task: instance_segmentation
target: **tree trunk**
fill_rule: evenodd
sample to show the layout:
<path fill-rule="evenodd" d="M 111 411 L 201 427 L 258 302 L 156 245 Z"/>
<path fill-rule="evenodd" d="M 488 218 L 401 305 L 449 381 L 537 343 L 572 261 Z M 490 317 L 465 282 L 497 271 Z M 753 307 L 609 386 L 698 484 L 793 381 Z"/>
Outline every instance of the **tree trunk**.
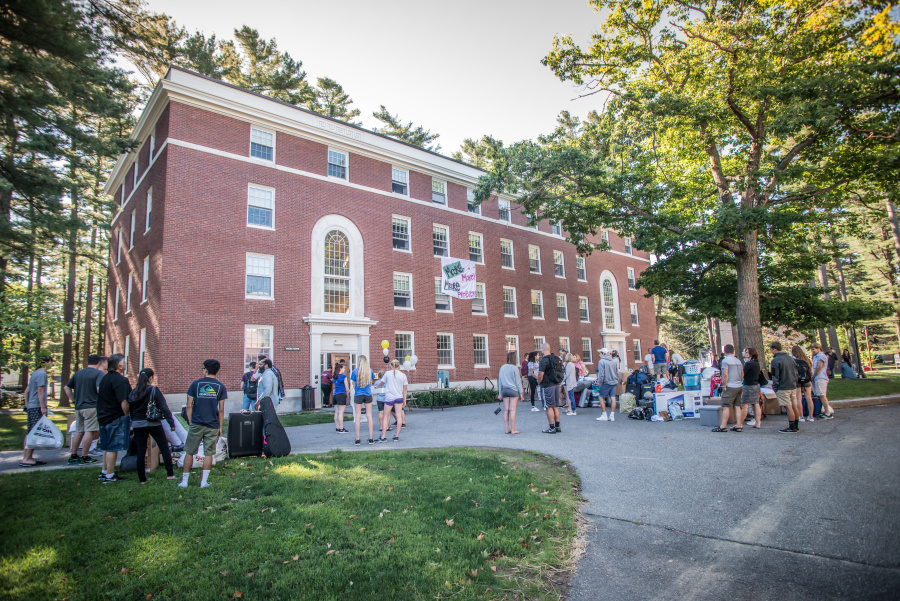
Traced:
<path fill-rule="evenodd" d="M 82 334 L 81 323 L 81 313 L 83 309 L 84 302 L 83 304 L 84 285 L 79 283 L 76 304 L 76 314 L 73 321 L 75 332 L 73 351 L 73 373 L 78 371 L 81 366 L 81 361 L 78 353 L 74 352 L 74 350 L 81 348 L 81 338 Z"/>
<path fill-rule="evenodd" d="M 900 260 L 900 224 L 898 224 L 898 220 L 893 202 L 887 198 L 886 203 L 887 213 L 891 225 L 895 250 L 898 256 L 898 260 Z"/>
<path fill-rule="evenodd" d="M 736 351 L 736 356 L 742 357 L 742 353 L 743 347 L 741 346 L 736 324 L 736 321 L 732 321 L 730 325 L 732 334 L 733 345 Z"/>
<path fill-rule="evenodd" d="M 719 355 L 722 352 L 723 345 L 722 342 L 720 322 L 718 319 L 714 319 L 713 324 L 714 340 L 715 344 L 714 355 L 717 360 Z"/>
<path fill-rule="evenodd" d="M 68 272 L 66 288 L 66 295 L 64 305 L 64 321 L 68 327 L 63 337 L 63 351 L 61 373 L 61 382 L 68 382 L 71 375 L 73 348 L 74 313 L 77 266 L 77 228 L 74 223 L 77 219 L 77 192 L 73 186 L 71 190 L 71 216 L 73 224 L 69 234 L 68 247 Z M 60 407 L 71 407 L 70 402 L 67 395 L 62 394 L 60 398 Z"/>
<path fill-rule="evenodd" d="M 93 255 L 88 263 L 88 270 L 87 293 L 85 301 L 84 340 L 82 354 L 84 366 L 88 364 L 88 357 L 91 353 L 92 321 L 94 284 L 93 263 Z M 95 224 L 92 228 L 91 241 L 90 247 L 92 256 L 96 246 L 96 242 L 97 230 Z"/>
<path fill-rule="evenodd" d="M 755 348 L 759 353 L 761 366 L 765 363 L 759 300 L 757 231 L 750 229 L 742 234 L 744 251 L 736 253 L 737 291 L 737 303 L 736 320 L 740 343 L 743 348 Z"/>
<path fill-rule="evenodd" d="M 108 286 L 104 286 L 104 281 L 101 277 L 99 283 L 98 305 L 97 328 L 98 332 L 97 341 L 97 355 L 106 356 L 105 349 L 105 344 L 106 306 L 107 302 Z"/>
<path fill-rule="evenodd" d="M 834 351 L 838 358 L 834 364 L 835 371 L 839 371 L 841 362 L 841 358 L 840 347 L 835 328 L 830 325 L 827 331 L 828 339 L 828 343 L 825 342 L 822 330 L 820 330 L 820 336 L 822 340 L 821 344 L 824 351 L 830 346 Z M 830 292 L 828 292 L 828 283 L 827 266 L 823 264 L 819 266 L 819 278 L 820 284 L 825 291 L 824 295 L 825 299 L 830 297 Z"/>
<path fill-rule="evenodd" d="M 846 331 L 851 348 L 852 357 L 856 365 L 857 371 L 861 378 L 866 378 L 865 373 L 862 367 L 855 327 L 849 327 Z M 841 257 L 835 257 L 835 263 L 836 271 L 839 283 L 839 288 L 842 301 L 846 303 L 848 299 L 843 269 L 841 261 Z M 837 245 L 836 237 L 832 236 L 832 244 Z"/>
<path fill-rule="evenodd" d="M 663 300 L 661 296 L 658 296 L 657 298 L 655 319 L 656 321 L 656 327 L 657 329 L 656 338 L 659 338 L 659 334 L 661 327 L 661 316 Z"/>
<path fill-rule="evenodd" d="M 37 268 L 37 272 L 35 280 L 35 290 L 39 290 L 42 285 L 42 280 L 43 258 L 38 255 Z M 38 336 L 35 342 L 35 354 L 39 353 L 41 349 L 42 345 L 42 336 Z M 39 305 L 37 312 L 38 317 L 40 318 L 41 308 Z"/>

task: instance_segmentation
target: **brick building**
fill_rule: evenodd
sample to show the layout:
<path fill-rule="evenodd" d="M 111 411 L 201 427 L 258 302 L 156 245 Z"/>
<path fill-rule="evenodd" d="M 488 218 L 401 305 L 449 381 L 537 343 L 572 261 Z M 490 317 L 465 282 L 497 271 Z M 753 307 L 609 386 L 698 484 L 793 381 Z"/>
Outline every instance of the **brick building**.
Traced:
<path fill-rule="evenodd" d="M 154 368 L 161 390 L 177 405 L 207 357 L 222 362 L 220 377 L 234 391 L 250 357 L 265 351 L 282 372 L 290 399 L 307 383 L 318 388 L 321 368 L 340 357 L 370 356 L 376 369 L 382 365 L 381 339 L 390 341 L 391 356 L 417 355 L 419 364 L 409 373 L 413 387 L 433 384 L 437 370 L 449 370 L 451 383 L 480 385 L 485 377 L 495 379 L 510 344 L 522 354 L 536 348 L 542 340 L 579 352 L 592 367 L 602 346 L 618 349 L 626 366 L 636 366 L 656 335 L 653 304 L 632 284 L 649 262 L 648 254 L 631 249 L 630 241 L 606 231 L 612 250 L 579 258 L 556 225 L 543 221 L 532 227 L 511 198 L 492 198 L 477 209 L 468 201 L 482 171 L 463 163 L 174 66 L 156 87 L 132 135 L 141 145 L 133 152 L 119 158 L 105 189 L 122 209 L 112 221 L 106 352 L 126 352 L 132 379 L 142 365 Z M 441 255 L 477 260 L 478 300 L 465 302 L 436 294 Z"/>

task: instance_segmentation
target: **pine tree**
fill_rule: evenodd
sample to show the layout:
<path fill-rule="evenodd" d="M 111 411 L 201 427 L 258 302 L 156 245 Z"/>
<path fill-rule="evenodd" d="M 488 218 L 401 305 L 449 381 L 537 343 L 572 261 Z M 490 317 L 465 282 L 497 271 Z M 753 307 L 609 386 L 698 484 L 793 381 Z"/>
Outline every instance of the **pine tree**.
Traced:
<path fill-rule="evenodd" d="M 500 152 L 503 147 L 503 142 L 485 134 L 480 140 L 476 140 L 469 138 L 464 139 L 460 149 L 452 153 L 451 157 L 456 160 L 465 162 L 474 166 L 484 169 L 489 169 Z"/>
<path fill-rule="evenodd" d="M 441 146 L 432 144 L 440 135 L 431 133 L 422 126 L 415 126 L 411 121 L 404 125 L 398 115 L 393 115 L 381 104 L 379 110 L 373 112 L 373 116 L 384 124 L 376 132 L 395 138 L 412 145 L 434 152 L 440 152 Z"/>
<path fill-rule="evenodd" d="M 306 105 L 309 109 L 326 116 L 356 125 L 361 125 L 351 120 L 360 115 L 360 110 L 351 107 L 353 101 L 340 84 L 329 78 L 323 77 L 317 79 L 317 85 L 315 89 L 316 97 Z"/>

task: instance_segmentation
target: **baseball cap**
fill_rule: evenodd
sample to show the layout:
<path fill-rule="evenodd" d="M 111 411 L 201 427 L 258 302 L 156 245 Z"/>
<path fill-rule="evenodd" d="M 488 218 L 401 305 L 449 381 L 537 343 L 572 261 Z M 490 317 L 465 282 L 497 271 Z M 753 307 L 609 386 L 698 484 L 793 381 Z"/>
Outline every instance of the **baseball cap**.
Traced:
<path fill-rule="evenodd" d="M 608 348 L 604 347 L 605 348 L 601 348 L 598 352 L 601 354 L 609 354 L 609 352 L 610 352 Z"/>

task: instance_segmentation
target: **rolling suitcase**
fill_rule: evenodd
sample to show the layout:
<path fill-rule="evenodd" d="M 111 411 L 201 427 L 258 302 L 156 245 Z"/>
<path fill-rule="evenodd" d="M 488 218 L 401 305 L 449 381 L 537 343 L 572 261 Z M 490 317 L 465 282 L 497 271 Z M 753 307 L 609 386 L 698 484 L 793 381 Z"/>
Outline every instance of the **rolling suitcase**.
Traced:
<path fill-rule="evenodd" d="M 261 456 L 263 447 L 263 414 L 259 412 L 242 412 L 229 414 L 228 435 L 228 457 L 255 456 Z"/>
<path fill-rule="evenodd" d="M 268 397 L 265 397 L 259 401 L 261 413 L 263 417 L 263 440 L 262 451 L 268 457 L 280 457 L 290 455 L 291 447 L 289 439 L 277 416 L 272 400 Z"/>

